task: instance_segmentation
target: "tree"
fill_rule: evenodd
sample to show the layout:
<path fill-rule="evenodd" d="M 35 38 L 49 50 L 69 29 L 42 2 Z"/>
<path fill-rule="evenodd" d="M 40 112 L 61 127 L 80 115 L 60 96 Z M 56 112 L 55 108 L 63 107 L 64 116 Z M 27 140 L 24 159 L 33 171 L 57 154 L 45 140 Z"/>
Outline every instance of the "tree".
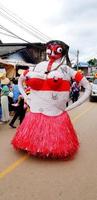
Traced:
<path fill-rule="evenodd" d="M 96 67 L 97 65 L 97 59 L 95 57 L 94 59 L 90 59 L 88 62 L 89 66 L 93 66 Z"/>

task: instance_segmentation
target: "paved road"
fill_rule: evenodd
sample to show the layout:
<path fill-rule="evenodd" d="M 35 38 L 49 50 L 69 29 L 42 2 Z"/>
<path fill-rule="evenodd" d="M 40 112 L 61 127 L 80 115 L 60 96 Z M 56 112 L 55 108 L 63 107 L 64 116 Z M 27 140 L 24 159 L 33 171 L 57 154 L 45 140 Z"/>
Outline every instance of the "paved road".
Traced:
<path fill-rule="evenodd" d="M 73 123 L 76 129 L 80 142 L 80 149 L 74 160 L 68 161 L 63 161 L 43 160 L 31 157 L 30 157 L 25 153 L 20 153 L 15 151 L 10 144 L 11 139 L 15 133 L 15 129 L 11 129 L 8 125 L 0 125 L 0 200 L 97 200 L 97 116 L 97 103 L 91 103 L 87 101 L 82 105 L 78 108 L 70 112 L 69 113 L 71 117 Z"/>

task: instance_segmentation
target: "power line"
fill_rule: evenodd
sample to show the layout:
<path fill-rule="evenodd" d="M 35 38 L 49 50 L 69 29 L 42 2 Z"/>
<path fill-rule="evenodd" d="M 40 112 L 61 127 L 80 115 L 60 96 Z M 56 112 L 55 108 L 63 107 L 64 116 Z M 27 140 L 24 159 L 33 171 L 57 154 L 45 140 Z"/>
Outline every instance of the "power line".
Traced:
<path fill-rule="evenodd" d="M 8 29 L 1 25 L 0 24 L 0 28 L 5 31 L 9 33 L 19 39 L 25 42 L 30 43 L 30 42 L 22 38 Z"/>
<path fill-rule="evenodd" d="M 21 28 L 25 30 L 39 39 L 43 40 L 41 41 L 46 41 L 52 39 L 50 38 L 41 32 L 33 26 L 28 24 L 27 26 L 27 22 L 25 22 L 22 18 L 18 17 L 18 16 L 7 9 L 3 7 L 5 6 L 1 5 L 1 9 L 0 7 L 1 11 L 0 12 L 2 16 L 6 18 L 8 20 L 14 23 L 20 27 Z M 10 14 L 11 13 L 13 14 Z"/>
<path fill-rule="evenodd" d="M 9 17 L 5 14 L 0 11 L 0 14 L 5 18 L 16 25 L 21 28 L 27 32 L 28 32 L 35 37 L 43 41 L 44 41 L 44 39 L 40 39 L 42 38 L 36 35 L 37 34 L 31 33 L 33 32 L 29 30 L 25 27 L 19 24 L 14 20 Z"/>
<path fill-rule="evenodd" d="M 1 15 L 12 23 L 13 23 L 22 29 L 29 33 L 35 37 L 39 39 L 43 42 L 48 42 L 46 41 L 51 40 L 51 38 L 41 32 L 33 26 L 29 24 L 26 23 L 28 22 L 26 22 L 21 18 L 11 11 L 9 10 L 0 3 L 0 11 Z M 13 37 L 17 37 L 18 39 L 22 39 L 24 41 L 28 42 L 28 41 L 23 39 L 15 34 L 14 35 Z M 74 52 L 71 53 L 76 56 Z"/>
<path fill-rule="evenodd" d="M 0 34 L 11 37 L 16 38 L 18 38 L 14 36 L 0 31 Z"/>

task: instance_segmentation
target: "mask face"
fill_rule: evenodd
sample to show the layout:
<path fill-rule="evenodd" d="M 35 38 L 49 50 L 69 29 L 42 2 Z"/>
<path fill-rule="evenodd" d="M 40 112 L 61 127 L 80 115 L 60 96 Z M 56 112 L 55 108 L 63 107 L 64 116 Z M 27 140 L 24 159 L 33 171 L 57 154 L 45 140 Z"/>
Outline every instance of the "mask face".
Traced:
<path fill-rule="evenodd" d="M 63 50 L 61 46 L 62 45 L 53 44 L 49 44 L 46 50 L 46 54 L 48 55 L 49 59 L 57 60 L 58 59 L 62 57 L 62 54 Z"/>

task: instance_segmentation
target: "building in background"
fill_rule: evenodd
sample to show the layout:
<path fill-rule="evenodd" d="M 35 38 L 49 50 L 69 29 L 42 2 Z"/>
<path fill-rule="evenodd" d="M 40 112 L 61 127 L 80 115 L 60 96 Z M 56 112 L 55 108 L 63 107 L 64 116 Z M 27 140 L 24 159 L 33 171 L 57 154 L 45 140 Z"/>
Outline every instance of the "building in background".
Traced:
<path fill-rule="evenodd" d="M 45 44 L 43 43 L 4 43 L 0 43 L 0 66 L 4 66 L 6 70 L 7 74 L 7 77 L 12 78 L 17 75 L 18 75 L 18 70 L 22 69 L 26 69 L 29 65 L 29 67 L 33 67 L 33 66 L 41 61 L 45 60 L 46 59 L 45 48 Z"/>
<path fill-rule="evenodd" d="M 90 67 L 88 63 L 86 62 L 79 62 L 78 65 L 74 64 L 73 67 L 75 70 L 81 70 L 82 72 L 82 74 L 83 72 L 86 77 L 90 72 Z"/>

